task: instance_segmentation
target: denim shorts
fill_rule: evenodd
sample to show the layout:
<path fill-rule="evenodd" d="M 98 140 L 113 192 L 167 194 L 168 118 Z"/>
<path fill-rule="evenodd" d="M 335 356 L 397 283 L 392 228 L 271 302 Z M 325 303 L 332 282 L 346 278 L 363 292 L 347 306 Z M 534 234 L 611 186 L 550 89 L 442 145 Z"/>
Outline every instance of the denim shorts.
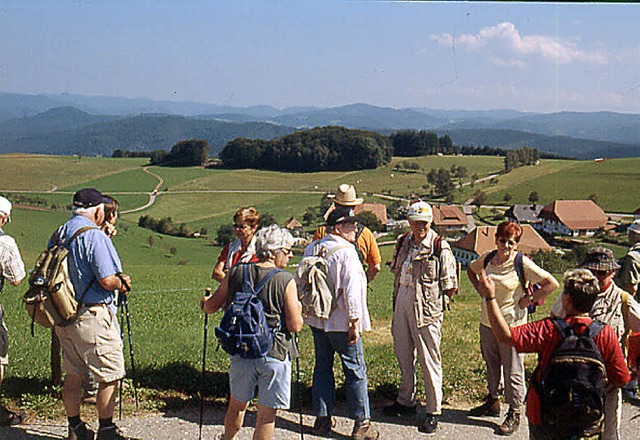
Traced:
<path fill-rule="evenodd" d="M 288 409 L 290 405 L 291 381 L 291 363 L 289 359 L 282 361 L 269 356 L 256 359 L 244 359 L 237 355 L 231 357 L 229 373 L 231 395 L 237 400 L 247 403 L 255 397 L 255 388 L 258 387 L 258 404 L 267 407 L 277 409 Z"/>

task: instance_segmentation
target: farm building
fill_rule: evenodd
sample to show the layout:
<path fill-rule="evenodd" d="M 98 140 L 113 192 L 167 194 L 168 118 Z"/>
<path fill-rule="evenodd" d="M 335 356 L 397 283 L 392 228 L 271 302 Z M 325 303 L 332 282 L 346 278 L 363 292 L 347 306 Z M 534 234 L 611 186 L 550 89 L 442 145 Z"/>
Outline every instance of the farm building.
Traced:
<path fill-rule="evenodd" d="M 373 213 L 380 222 L 386 227 L 388 223 L 387 213 L 385 204 L 369 203 L 363 203 L 354 207 L 354 213 L 357 215 L 363 212 L 369 212 Z"/>
<path fill-rule="evenodd" d="M 451 245 L 454 255 L 463 268 L 466 268 L 469 263 L 477 258 L 485 252 L 496 248 L 495 241 L 496 226 L 479 226 L 462 238 Z M 532 225 L 522 225 L 523 230 L 523 234 L 517 248 L 521 252 L 525 254 L 530 254 L 540 250 L 549 251 L 553 248 L 534 230 Z"/>
<path fill-rule="evenodd" d="M 606 225 L 608 218 L 604 212 L 597 204 L 590 200 L 557 200 L 542 208 L 538 216 L 542 221 L 535 225 L 536 229 L 550 235 L 579 236 L 592 236 Z"/>
<path fill-rule="evenodd" d="M 289 230 L 296 236 L 298 236 L 304 232 L 303 229 L 303 225 L 294 217 L 290 217 L 285 223 L 284 227 Z"/>
<path fill-rule="evenodd" d="M 448 233 L 455 232 L 466 231 L 468 224 L 467 217 L 463 211 L 456 206 L 450 205 L 433 205 L 433 228 L 440 234 L 445 235 Z"/>
<path fill-rule="evenodd" d="M 542 220 L 538 216 L 544 205 L 538 204 L 517 204 L 512 206 L 505 212 L 505 217 L 509 220 L 521 224 L 533 224 L 540 223 Z"/>

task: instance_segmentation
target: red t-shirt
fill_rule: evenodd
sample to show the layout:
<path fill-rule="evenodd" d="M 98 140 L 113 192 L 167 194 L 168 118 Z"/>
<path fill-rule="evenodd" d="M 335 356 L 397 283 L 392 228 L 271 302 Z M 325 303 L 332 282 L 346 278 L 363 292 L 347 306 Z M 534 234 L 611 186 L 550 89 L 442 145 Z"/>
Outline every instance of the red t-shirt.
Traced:
<path fill-rule="evenodd" d="M 511 339 L 516 350 L 521 353 L 539 353 L 540 370 L 543 371 L 549 363 L 553 351 L 560 341 L 561 336 L 551 319 L 545 319 L 511 328 Z M 630 380 L 629 372 L 618 340 L 613 330 L 607 324 L 593 340 L 601 353 L 606 369 L 608 384 L 620 388 Z M 540 408 L 540 399 L 535 389 L 531 385 L 527 394 L 526 413 L 529 423 L 541 426 Z M 566 320 L 573 325 L 576 333 L 580 335 L 593 320 L 588 317 L 573 317 Z"/>
<path fill-rule="evenodd" d="M 219 264 L 220 262 L 224 263 L 227 262 L 230 244 L 231 243 L 227 243 L 223 248 L 218 259 Z M 239 261 L 242 255 L 242 252 L 234 252 L 232 260 L 230 267 L 235 266 Z M 254 254 L 249 261 L 249 263 L 253 263 L 258 262 L 258 257 Z"/>

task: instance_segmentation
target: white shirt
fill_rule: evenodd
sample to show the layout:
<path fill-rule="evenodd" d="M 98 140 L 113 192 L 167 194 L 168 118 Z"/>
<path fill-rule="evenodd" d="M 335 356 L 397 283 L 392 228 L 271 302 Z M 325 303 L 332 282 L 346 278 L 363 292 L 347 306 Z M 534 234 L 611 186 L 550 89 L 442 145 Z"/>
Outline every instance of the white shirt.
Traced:
<path fill-rule="evenodd" d="M 329 332 L 347 332 L 349 320 L 358 318 L 358 331 L 371 331 L 371 323 L 370 316 L 367 306 L 367 282 L 365 273 L 354 246 L 342 237 L 332 234 L 328 234 L 322 239 L 309 245 L 305 250 L 304 256 L 314 255 L 319 246 L 324 246 L 328 253 L 333 247 L 349 245 L 332 253 L 327 260 L 327 273 L 329 282 L 335 287 L 336 296 L 334 309 L 326 320 L 309 315 L 305 320 L 308 325 Z"/>

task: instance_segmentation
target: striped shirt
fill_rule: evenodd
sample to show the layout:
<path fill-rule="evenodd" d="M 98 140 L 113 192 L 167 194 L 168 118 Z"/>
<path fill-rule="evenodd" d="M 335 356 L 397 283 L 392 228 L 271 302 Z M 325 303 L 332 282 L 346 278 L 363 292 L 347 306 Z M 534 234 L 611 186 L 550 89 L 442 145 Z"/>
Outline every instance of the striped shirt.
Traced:
<path fill-rule="evenodd" d="M 24 264 L 15 240 L 0 229 L 0 275 L 11 283 L 15 284 L 21 281 L 26 275 Z"/>

